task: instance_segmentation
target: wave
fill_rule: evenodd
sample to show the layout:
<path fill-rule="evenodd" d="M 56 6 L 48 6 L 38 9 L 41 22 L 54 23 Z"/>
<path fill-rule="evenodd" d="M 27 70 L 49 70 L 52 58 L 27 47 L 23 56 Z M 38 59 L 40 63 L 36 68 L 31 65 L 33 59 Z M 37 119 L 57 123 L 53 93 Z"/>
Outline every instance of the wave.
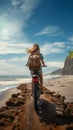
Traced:
<path fill-rule="evenodd" d="M 0 85 L 7 85 L 18 84 L 23 83 L 27 83 L 31 82 L 31 78 L 22 79 L 18 78 L 20 79 L 17 79 L 13 81 L 0 81 Z"/>

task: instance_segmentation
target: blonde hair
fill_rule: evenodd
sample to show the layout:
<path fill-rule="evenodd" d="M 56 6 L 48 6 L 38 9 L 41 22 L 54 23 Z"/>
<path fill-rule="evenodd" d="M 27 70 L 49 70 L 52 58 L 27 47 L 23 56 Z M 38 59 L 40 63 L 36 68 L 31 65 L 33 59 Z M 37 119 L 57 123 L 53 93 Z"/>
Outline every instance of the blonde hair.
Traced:
<path fill-rule="evenodd" d="M 32 47 L 32 48 L 25 50 L 28 52 L 26 53 L 31 53 L 38 52 L 39 54 L 40 50 L 39 45 L 38 44 L 34 44 Z"/>

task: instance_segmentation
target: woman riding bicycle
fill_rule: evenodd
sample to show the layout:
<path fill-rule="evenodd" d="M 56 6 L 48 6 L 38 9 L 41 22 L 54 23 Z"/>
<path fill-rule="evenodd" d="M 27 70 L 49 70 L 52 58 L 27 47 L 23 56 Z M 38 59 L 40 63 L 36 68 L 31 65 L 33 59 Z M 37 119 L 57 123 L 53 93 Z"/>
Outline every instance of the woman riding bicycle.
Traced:
<path fill-rule="evenodd" d="M 42 65 L 46 67 L 43 56 L 40 52 L 40 48 L 38 44 L 34 44 L 32 47 L 32 48 L 26 50 L 27 52 L 28 54 L 29 52 L 29 58 L 31 54 L 32 55 L 38 54 L 40 57 L 41 66 L 40 67 L 37 71 L 39 75 L 40 79 L 40 90 L 42 95 L 43 91 L 43 78 Z M 33 75 L 34 71 L 35 70 L 30 70 L 31 75 Z M 29 61 L 28 59 L 27 65 L 29 66 Z M 33 83 L 32 86 L 33 88 Z"/>

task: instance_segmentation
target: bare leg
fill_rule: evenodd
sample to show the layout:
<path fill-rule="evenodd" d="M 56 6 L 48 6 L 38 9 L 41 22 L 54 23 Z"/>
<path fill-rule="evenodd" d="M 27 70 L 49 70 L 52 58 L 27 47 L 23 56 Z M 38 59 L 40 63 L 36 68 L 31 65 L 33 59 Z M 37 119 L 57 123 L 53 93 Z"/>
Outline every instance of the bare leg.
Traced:
<path fill-rule="evenodd" d="M 34 86 L 34 85 L 32 80 L 32 91 Z"/>

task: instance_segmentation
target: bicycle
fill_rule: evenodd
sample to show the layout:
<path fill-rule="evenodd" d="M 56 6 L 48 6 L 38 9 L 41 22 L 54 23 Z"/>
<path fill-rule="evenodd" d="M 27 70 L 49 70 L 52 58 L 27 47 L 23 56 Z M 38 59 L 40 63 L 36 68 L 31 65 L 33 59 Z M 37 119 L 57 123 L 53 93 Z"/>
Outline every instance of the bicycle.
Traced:
<path fill-rule="evenodd" d="M 40 79 L 39 81 L 40 78 L 38 72 L 39 71 L 34 71 L 34 73 L 32 75 L 32 85 L 33 83 L 32 90 L 32 95 L 34 98 L 34 107 L 35 111 L 37 111 L 39 98 L 40 98 L 41 91 L 40 90 Z M 25 66 L 29 67 L 28 66 L 27 63 Z M 44 66 L 40 66 L 42 67 L 46 67 L 46 65 Z"/>
<path fill-rule="evenodd" d="M 40 98 L 41 91 L 40 90 L 40 82 L 39 77 L 40 79 L 38 72 L 39 71 L 35 71 L 32 75 L 32 85 L 33 83 L 32 91 L 32 95 L 34 98 L 34 107 L 35 111 L 37 111 L 39 98 Z M 43 66 L 41 67 L 45 67 L 47 66 Z"/>

